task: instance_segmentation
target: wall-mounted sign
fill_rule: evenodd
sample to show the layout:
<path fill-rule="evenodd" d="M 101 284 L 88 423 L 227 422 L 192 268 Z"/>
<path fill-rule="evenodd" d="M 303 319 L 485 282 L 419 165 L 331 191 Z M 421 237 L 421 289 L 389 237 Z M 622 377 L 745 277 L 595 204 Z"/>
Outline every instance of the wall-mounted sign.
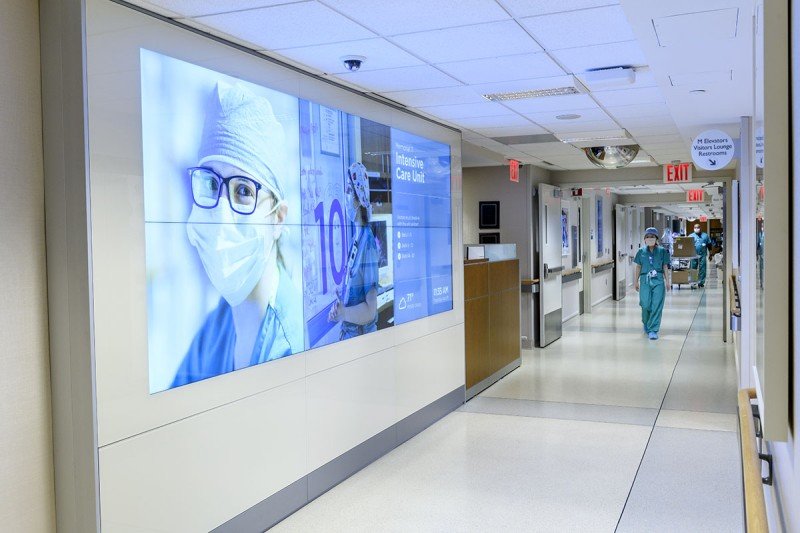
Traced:
<path fill-rule="evenodd" d="M 687 191 L 687 203 L 700 203 L 704 202 L 704 189 L 692 189 Z"/>
<path fill-rule="evenodd" d="M 574 197 L 582 197 L 583 195 L 583 188 L 572 188 L 571 191 L 571 195 Z"/>
<path fill-rule="evenodd" d="M 509 160 L 509 176 L 511 182 L 519 182 L 519 161 L 511 159 L 513 160 Z"/>
<path fill-rule="evenodd" d="M 667 184 L 682 183 L 687 183 L 692 182 L 692 163 L 688 162 L 676 164 L 665 164 L 663 167 L 663 183 Z"/>
<path fill-rule="evenodd" d="M 708 221 L 708 217 L 704 215 L 702 215 L 699 217 L 699 221 L 702 222 L 706 222 Z"/>
<path fill-rule="evenodd" d="M 763 126 L 759 126 L 756 130 L 755 135 L 755 163 L 758 168 L 764 168 L 764 131 Z"/>
<path fill-rule="evenodd" d="M 694 162 L 699 168 L 707 170 L 715 170 L 723 168 L 730 163 L 733 158 L 734 152 L 734 143 L 730 136 L 725 132 L 718 130 L 709 130 L 699 134 L 694 140 L 692 144 L 692 158 Z"/>

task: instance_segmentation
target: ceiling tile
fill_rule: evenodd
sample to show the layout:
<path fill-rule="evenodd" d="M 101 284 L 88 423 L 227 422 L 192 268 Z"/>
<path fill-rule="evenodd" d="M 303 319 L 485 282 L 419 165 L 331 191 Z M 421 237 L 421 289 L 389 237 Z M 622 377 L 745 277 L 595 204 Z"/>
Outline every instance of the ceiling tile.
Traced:
<path fill-rule="evenodd" d="M 419 107 L 420 110 L 431 115 L 447 120 L 465 118 L 494 116 L 515 115 L 515 113 L 507 108 L 497 103 L 488 101 L 483 102 L 425 107 Z"/>
<path fill-rule="evenodd" d="M 689 41 L 696 44 L 732 39 L 736 37 L 739 18 L 739 8 L 731 7 L 726 9 L 706 10 L 690 13 L 685 13 L 652 19 L 652 23 L 659 45 L 663 47 L 674 45 L 682 45 Z"/>
<path fill-rule="evenodd" d="M 508 13 L 493 0 L 465 0 L 438 2 L 427 0 L 404 0 L 400 2 L 383 2 L 377 3 L 373 0 L 321 0 L 327 5 L 382 35 L 393 35 L 503 20 L 510 18 Z M 425 16 L 413 16 L 413 14 L 420 14 Z"/>
<path fill-rule="evenodd" d="M 679 131 L 674 123 L 673 124 L 661 125 L 630 125 L 624 124 L 625 128 L 637 139 L 641 136 L 662 135 L 678 135 Z"/>
<path fill-rule="evenodd" d="M 592 69 L 605 68 L 617 66 L 630 66 L 639 67 L 647 64 L 647 60 L 636 41 L 628 41 L 608 44 L 561 50 L 552 52 L 556 59 L 572 73 L 581 73 Z M 637 78 L 639 73 L 637 70 Z"/>
<path fill-rule="evenodd" d="M 536 52 L 542 49 L 514 20 L 505 21 L 414 33 L 396 36 L 392 40 L 410 52 L 432 63 L 440 63 Z"/>
<path fill-rule="evenodd" d="M 516 17 L 525 17 L 578 10 L 619 4 L 619 0 L 539 0 L 535 1 L 527 0 L 502 0 L 505 7 Z"/>
<path fill-rule="evenodd" d="M 533 155 L 545 157 L 568 156 L 575 156 L 579 155 L 583 152 L 569 144 L 560 142 L 552 142 L 548 143 L 524 144 L 519 145 L 515 145 L 516 148 L 526 153 Z"/>
<path fill-rule="evenodd" d="M 175 6 L 166 7 L 169 3 L 163 0 L 129 0 L 131 4 L 135 5 L 152 12 L 171 18 L 178 18 L 185 14 L 181 13 L 175 9 Z M 189 0 L 185 0 L 181 3 L 189 4 Z M 169 2 L 176 4 L 179 2 Z"/>
<path fill-rule="evenodd" d="M 501 116 L 465 118 L 449 120 L 462 127 L 473 129 L 478 128 L 505 127 L 508 126 L 526 126 L 531 123 L 524 118 L 518 115 L 505 115 Z"/>
<path fill-rule="evenodd" d="M 621 6 L 606 6 L 591 9 L 524 18 L 519 21 L 530 30 L 544 48 L 550 50 L 589 46 L 636 39 Z"/>
<path fill-rule="evenodd" d="M 671 115 L 651 115 L 647 116 L 634 116 L 618 119 L 626 129 L 645 127 L 659 127 L 666 128 L 675 127 L 675 123 Z M 666 130 L 662 133 L 669 133 L 671 132 Z"/>
<path fill-rule="evenodd" d="M 624 89 L 598 92 L 593 94 L 600 104 L 606 107 L 613 107 L 642 104 L 661 103 L 666 100 L 658 87 L 648 87 L 642 88 Z"/>
<path fill-rule="evenodd" d="M 349 41 L 305 47 L 277 50 L 276 54 L 326 73 L 342 73 L 349 72 L 343 64 L 340 58 L 347 55 L 360 55 L 368 58 L 363 62 L 359 71 L 363 71 L 421 65 L 423 62 L 382 38 L 375 38 L 356 41 Z"/>
<path fill-rule="evenodd" d="M 309 1 L 250 10 L 195 18 L 198 22 L 253 43 L 266 50 L 307 46 L 344 41 L 349 41 L 374 37 L 374 33 L 325 6 L 313 1 Z"/>
<path fill-rule="evenodd" d="M 608 107 L 607 110 L 610 115 L 618 119 L 623 120 L 659 116 L 671 116 L 669 107 L 664 103 L 651 103 L 647 104 L 628 105 L 616 107 Z"/>
<path fill-rule="evenodd" d="M 643 145 L 648 144 L 658 144 L 671 142 L 674 143 L 683 142 L 683 138 L 679 135 L 641 135 L 636 138 L 639 143 Z"/>
<path fill-rule="evenodd" d="M 581 110 L 594 109 L 598 107 L 589 95 L 582 94 L 578 95 L 558 96 L 551 96 L 518 100 L 514 100 L 503 102 L 508 107 L 523 114 L 552 112 L 556 111 L 571 112 L 580 114 Z"/>
<path fill-rule="evenodd" d="M 525 113 L 525 116 L 538 124 L 546 126 L 550 124 L 562 124 L 583 123 L 595 121 L 609 120 L 610 117 L 600 108 L 595 108 L 591 109 L 585 109 L 577 110 L 573 113 L 581 116 L 577 119 L 563 120 L 555 118 L 559 115 L 566 114 L 562 111 L 551 111 L 532 113 Z"/>
<path fill-rule="evenodd" d="M 347 72 L 336 76 L 346 81 L 360 86 L 375 92 L 387 92 L 446 87 L 461 85 L 456 80 L 428 65 L 408 67 L 370 71 Z"/>
<path fill-rule="evenodd" d="M 525 54 L 437 64 L 437 67 L 467 84 L 479 84 L 537 78 L 564 76 L 564 72 L 546 53 L 539 53 Z"/>
<path fill-rule="evenodd" d="M 579 120 L 571 121 L 560 121 L 557 123 L 542 125 L 555 134 L 594 131 L 599 132 L 619 129 L 619 125 L 611 119 L 605 119 L 607 120 L 589 121 L 584 122 Z"/>
<path fill-rule="evenodd" d="M 392 92 L 383 92 L 383 96 L 406 105 L 416 107 L 466 103 L 476 103 L 488 101 L 470 87 L 464 86 L 455 86 L 452 87 Z"/>
<path fill-rule="evenodd" d="M 290 3 L 291 0 L 227 0 L 223 3 L 218 0 L 148 0 L 142 1 L 134 0 L 132 3 L 148 8 L 147 4 L 156 5 L 162 8 L 180 15 L 184 17 L 192 17 L 233 12 Z"/>
<path fill-rule="evenodd" d="M 499 137 L 525 135 L 531 135 L 546 134 L 547 130 L 533 124 L 522 126 L 496 127 L 480 128 L 482 127 L 471 128 L 477 134 L 488 137 Z"/>

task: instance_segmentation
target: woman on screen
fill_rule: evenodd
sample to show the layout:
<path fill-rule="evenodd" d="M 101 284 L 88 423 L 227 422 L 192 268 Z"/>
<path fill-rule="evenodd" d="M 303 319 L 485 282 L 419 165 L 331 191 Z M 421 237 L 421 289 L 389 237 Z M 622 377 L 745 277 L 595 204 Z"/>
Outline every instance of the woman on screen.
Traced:
<path fill-rule="evenodd" d="M 178 386 L 289 355 L 303 349 L 302 310 L 281 250 L 286 230 L 284 222 L 289 211 L 279 170 L 283 154 L 283 128 L 276 119 L 269 101 L 253 94 L 241 86 L 226 86 L 220 83 L 215 89 L 207 109 L 197 165 L 188 169 L 193 205 L 187 224 L 188 239 L 197 251 L 210 282 L 221 295 L 218 305 L 210 313 L 195 336 L 176 374 L 172 386 Z"/>
<path fill-rule="evenodd" d="M 349 218 L 354 224 L 353 243 L 349 254 L 343 286 L 337 289 L 337 297 L 330 310 L 328 318 L 330 322 L 341 322 L 340 339 L 346 339 L 377 330 L 377 298 L 379 259 L 379 252 L 369 223 L 372 215 L 368 177 L 365 166 L 359 162 L 354 162 L 349 168 L 345 182 L 346 208 Z"/>

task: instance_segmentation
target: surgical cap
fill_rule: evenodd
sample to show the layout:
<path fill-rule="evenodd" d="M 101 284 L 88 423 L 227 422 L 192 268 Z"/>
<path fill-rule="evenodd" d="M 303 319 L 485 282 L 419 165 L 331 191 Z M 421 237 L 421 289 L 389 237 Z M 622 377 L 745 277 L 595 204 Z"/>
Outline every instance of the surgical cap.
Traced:
<path fill-rule="evenodd" d="M 348 175 L 353 187 L 356 198 L 360 205 L 366 209 L 368 218 L 371 219 L 372 213 L 372 208 L 370 200 L 370 193 L 369 184 L 366 167 L 360 162 L 354 162 L 349 168 Z"/>
<path fill-rule="evenodd" d="M 284 133 L 282 125 L 276 120 L 271 104 L 266 98 L 255 95 L 241 85 L 231 86 L 218 82 L 208 103 L 200 148 L 198 153 L 199 165 L 203 165 L 211 161 L 216 161 L 233 165 L 246 172 L 272 192 L 279 202 L 285 198 L 283 187 L 277 176 L 281 174 L 280 164 L 284 156 Z"/>
<path fill-rule="evenodd" d="M 658 235 L 658 232 L 656 228 L 654 227 L 650 227 L 645 230 L 645 236 L 650 235 L 652 235 L 656 237 L 657 239 Z"/>

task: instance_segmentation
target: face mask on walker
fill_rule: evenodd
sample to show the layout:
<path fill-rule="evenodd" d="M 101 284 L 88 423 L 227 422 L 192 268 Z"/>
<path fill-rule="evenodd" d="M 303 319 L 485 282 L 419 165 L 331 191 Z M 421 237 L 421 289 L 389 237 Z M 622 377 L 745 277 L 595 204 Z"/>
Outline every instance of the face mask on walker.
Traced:
<path fill-rule="evenodd" d="M 656 238 L 652 238 L 652 237 L 650 238 L 646 238 L 645 240 L 645 244 L 648 246 L 654 246 L 656 243 Z"/>

